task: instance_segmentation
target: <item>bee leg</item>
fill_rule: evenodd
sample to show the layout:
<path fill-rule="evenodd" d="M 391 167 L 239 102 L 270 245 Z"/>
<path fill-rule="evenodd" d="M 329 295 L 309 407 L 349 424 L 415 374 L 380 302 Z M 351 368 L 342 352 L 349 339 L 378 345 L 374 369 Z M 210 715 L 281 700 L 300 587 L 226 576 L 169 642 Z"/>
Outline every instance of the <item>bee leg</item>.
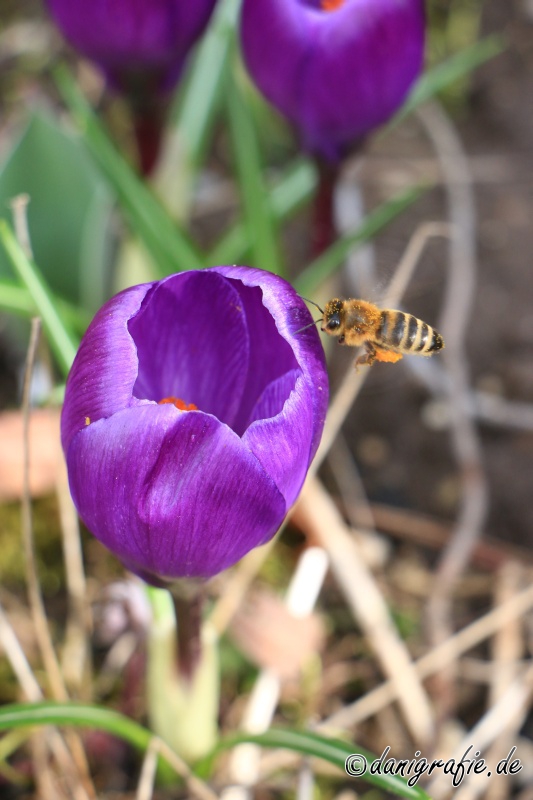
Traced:
<path fill-rule="evenodd" d="M 374 346 L 371 342 L 366 342 L 365 345 L 366 353 L 360 356 L 356 359 L 355 366 L 356 370 L 358 370 L 358 367 L 365 365 L 371 366 L 376 359 L 377 354 Z"/>

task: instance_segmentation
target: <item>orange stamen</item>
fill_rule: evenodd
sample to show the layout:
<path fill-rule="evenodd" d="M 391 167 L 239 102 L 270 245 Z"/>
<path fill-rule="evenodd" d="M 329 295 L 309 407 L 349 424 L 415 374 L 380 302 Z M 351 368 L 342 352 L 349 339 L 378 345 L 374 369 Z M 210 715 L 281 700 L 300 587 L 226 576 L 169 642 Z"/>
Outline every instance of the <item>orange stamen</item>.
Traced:
<path fill-rule="evenodd" d="M 323 11 L 329 12 L 334 11 L 341 7 L 344 4 L 345 0 L 321 0 L 321 6 Z"/>
<path fill-rule="evenodd" d="M 186 404 L 181 398 L 171 397 L 167 397 L 159 401 L 158 404 L 171 404 L 175 406 L 178 410 L 187 411 L 191 411 L 198 410 L 198 407 L 193 403 Z"/>

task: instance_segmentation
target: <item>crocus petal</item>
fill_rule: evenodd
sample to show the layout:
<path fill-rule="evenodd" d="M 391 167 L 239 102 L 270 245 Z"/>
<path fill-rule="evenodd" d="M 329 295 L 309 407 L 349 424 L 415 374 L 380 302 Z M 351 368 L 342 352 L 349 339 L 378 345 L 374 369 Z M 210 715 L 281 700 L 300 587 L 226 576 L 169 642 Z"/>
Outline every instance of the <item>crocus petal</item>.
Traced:
<path fill-rule="evenodd" d="M 269 311 L 279 335 L 290 344 L 292 355 L 283 365 L 283 372 L 293 370 L 295 363 L 301 371 L 303 381 L 302 388 L 307 394 L 307 402 L 311 405 L 313 419 L 310 452 L 310 460 L 314 456 L 320 440 L 328 405 L 328 382 L 324 354 L 316 328 L 312 326 L 302 331 L 313 320 L 303 300 L 287 282 L 272 274 L 257 269 L 235 266 L 220 266 L 211 269 L 234 280 L 237 287 L 259 287 L 261 291 L 261 303 Z M 252 343 L 257 345 L 257 350 L 251 358 L 254 364 L 254 371 L 260 369 L 270 369 L 272 360 L 268 345 L 268 339 L 254 335 Z M 250 406 L 250 414 L 259 393 L 248 392 L 254 399 Z M 241 296 L 245 295 L 245 289 L 239 288 Z M 275 379 L 276 375 L 272 375 L 269 382 Z M 249 422 L 250 415 L 242 422 Z M 244 401 L 243 407 L 249 408 Z"/>
<path fill-rule="evenodd" d="M 232 427 L 241 404 L 249 367 L 250 349 L 249 334 L 239 294 L 233 285 L 221 276 L 205 271 L 183 273 L 161 281 L 154 288 L 149 303 L 145 303 L 129 324 L 130 334 L 137 343 L 139 374 L 133 391 L 136 397 L 158 402 L 165 397 L 174 396 L 195 404 L 201 410 L 212 414 Z"/>
<path fill-rule="evenodd" d="M 292 371 L 274 383 L 260 400 L 254 413 L 258 418 L 247 429 L 243 436 L 243 441 L 257 458 L 267 473 L 272 475 L 278 488 L 285 498 L 288 508 L 294 503 L 303 484 L 311 458 L 310 454 L 311 444 L 309 433 L 313 424 L 313 411 L 311 406 L 307 403 L 303 376 L 299 376 L 294 380 L 296 371 Z M 268 409 L 273 398 L 277 399 L 284 394 L 287 397 L 280 412 L 274 416 L 270 414 Z"/>
<path fill-rule="evenodd" d="M 88 424 L 111 415 L 138 402 L 131 394 L 137 377 L 138 365 L 135 345 L 128 331 L 128 322 L 139 310 L 153 284 L 144 284 L 127 289 L 114 297 L 96 314 L 83 339 L 75 359 L 75 367 L 70 372 L 67 384 L 66 397 L 61 420 L 61 436 L 63 448 L 66 453 L 73 436 Z"/>
<path fill-rule="evenodd" d="M 215 5 L 216 0 L 195 0 L 194 4 L 179 0 L 84 0 L 47 0 L 51 13 L 68 41 L 80 52 L 98 64 L 117 88 L 124 88 L 125 75 L 143 72 L 151 72 L 159 76 L 159 88 L 170 88 L 177 79 L 185 56 L 188 50 L 203 30 Z"/>
<path fill-rule="evenodd" d="M 424 44 L 424 0 L 346 0 L 334 11 L 323 11 L 317 3 L 315 8 L 302 0 L 244 0 L 241 19 L 241 37 L 244 56 L 251 76 L 268 99 L 297 126 L 306 148 L 330 160 L 339 158 L 350 144 L 360 140 L 371 130 L 389 119 L 402 103 L 422 68 Z"/>
<path fill-rule="evenodd" d="M 67 464 L 73 497 L 87 527 L 134 571 L 164 579 L 188 576 L 206 577 L 217 573 L 238 560 L 251 548 L 271 538 L 286 513 L 285 502 L 272 480 L 234 432 L 213 417 L 199 412 L 181 412 L 171 406 L 147 405 L 117 413 L 111 419 L 92 424 L 75 436 L 68 451 Z"/>

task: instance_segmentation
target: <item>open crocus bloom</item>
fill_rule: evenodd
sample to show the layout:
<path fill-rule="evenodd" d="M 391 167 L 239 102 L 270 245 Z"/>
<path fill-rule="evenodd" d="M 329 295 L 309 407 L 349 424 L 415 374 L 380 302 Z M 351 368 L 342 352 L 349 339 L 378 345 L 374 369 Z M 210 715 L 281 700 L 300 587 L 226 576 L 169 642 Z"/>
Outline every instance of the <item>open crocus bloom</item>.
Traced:
<path fill-rule="evenodd" d="M 372 130 L 389 119 L 403 102 L 409 89 L 422 70 L 423 61 L 425 16 L 423 0 L 243 0 L 241 20 L 241 43 L 248 70 L 260 90 L 297 128 L 305 148 L 327 160 L 336 161 L 353 145 L 359 142 Z"/>
<path fill-rule="evenodd" d="M 216 267 L 211 269 L 179 273 L 154 283 L 132 287 L 111 299 L 97 314 L 82 341 L 67 382 L 62 421 L 62 439 L 74 502 L 85 524 L 129 569 L 155 584 L 186 576 L 209 577 L 233 564 L 254 547 L 271 539 L 299 492 L 320 439 L 327 405 L 327 378 L 322 348 L 315 327 L 299 330 L 312 320 L 304 302 L 286 281 L 270 273 L 244 267 Z"/>

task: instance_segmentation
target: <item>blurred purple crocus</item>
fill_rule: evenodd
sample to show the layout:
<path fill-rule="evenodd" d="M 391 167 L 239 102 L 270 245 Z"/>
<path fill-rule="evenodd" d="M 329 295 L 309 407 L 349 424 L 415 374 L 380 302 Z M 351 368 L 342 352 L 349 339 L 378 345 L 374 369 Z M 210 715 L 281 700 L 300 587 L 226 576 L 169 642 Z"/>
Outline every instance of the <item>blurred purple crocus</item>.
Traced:
<path fill-rule="evenodd" d="M 369 132 L 389 119 L 403 102 L 410 88 L 421 71 L 423 62 L 425 17 L 423 0 L 243 0 L 241 20 L 241 40 L 244 57 L 252 78 L 262 92 L 298 129 L 304 148 L 328 161 L 337 162 L 353 144 L 360 143 Z"/>
<path fill-rule="evenodd" d="M 204 30 L 217 0 L 116 0 L 46 0 L 53 18 L 67 40 L 77 51 L 98 65 L 103 71 L 110 86 L 125 96 L 130 104 L 137 127 L 136 133 L 140 142 L 140 153 L 145 173 L 149 171 L 157 154 L 161 124 L 166 100 L 179 79 L 185 59 L 191 47 Z"/>
<path fill-rule="evenodd" d="M 110 300 L 98 313 L 83 338 L 68 379 L 62 418 L 62 439 L 74 502 L 87 527 L 132 571 L 156 585 L 184 576 L 208 577 L 218 573 L 273 536 L 299 492 L 321 437 L 328 395 L 324 355 L 315 327 L 299 330 L 312 320 L 305 304 L 289 284 L 273 274 L 245 267 L 219 267 L 176 274 L 157 282 L 131 287 Z"/>

